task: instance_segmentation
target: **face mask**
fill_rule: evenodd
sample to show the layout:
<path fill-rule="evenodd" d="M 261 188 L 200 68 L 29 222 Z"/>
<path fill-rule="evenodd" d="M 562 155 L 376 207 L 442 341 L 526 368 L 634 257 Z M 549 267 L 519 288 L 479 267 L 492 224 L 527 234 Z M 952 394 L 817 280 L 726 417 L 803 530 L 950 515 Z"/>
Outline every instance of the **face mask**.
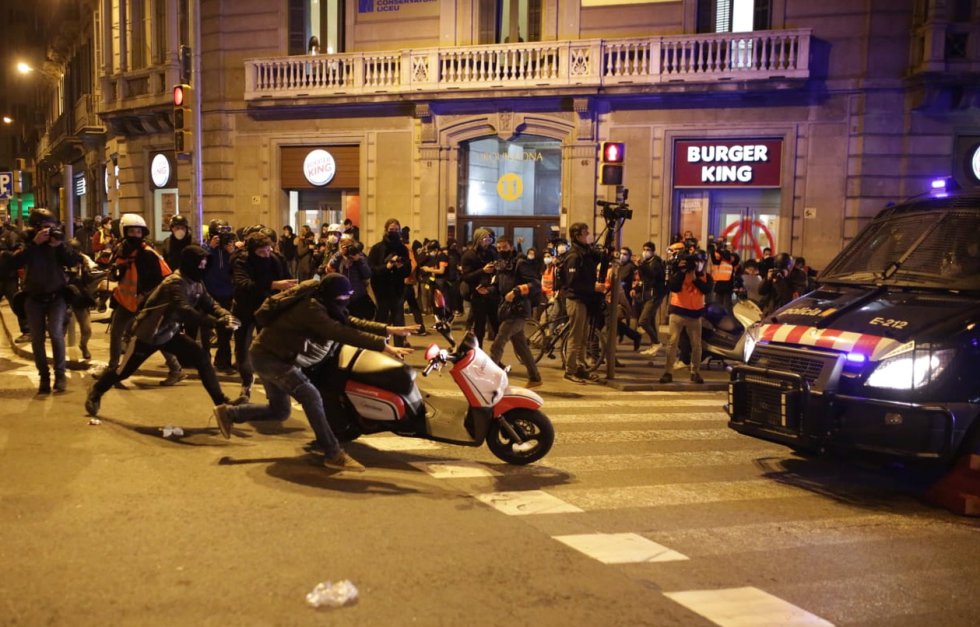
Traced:
<path fill-rule="evenodd" d="M 387 240 L 391 243 L 397 243 L 401 242 L 401 237 L 399 232 L 388 232 L 386 235 Z"/>
<path fill-rule="evenodd" d="M 528 260 L 533 260 L 535 259 L 535 255 L 533 254 L 528 254 L 527 257 Z"/>
<path fill-rule="evenodd" d="M 545 257 L 544 258 L 544 265 L 548 265 L 552 264 L 554 260 L 553 257 L 547 256 Z"/>
<path fill-rule="evenodd" d="M 349 320 L 348 308 L 349 298 L 339 298 L 331 300 L 326 303 L 326 307 L 331 317 L 335 320 L 342 322 L 346 324 Z"/>
<path fill-rule="evenodd" d="M 501 259 L 506 260 L 507 260 L 511 259 L 515 251 L 511 250 L 506 250 L 508 251 L 498 251 L 498 255 Z"/>
<path fill-rule="evenodd" d="M 172 234 L 175 239 L 180 240 L 184 239 L 187 233 L 188 232 L 184 229 L 179 228 L 172 230 Z"/>
<path fill-rule="evenodd" d="M 642 258 L 645 260 L 650 260 L 653 256 L 653 252 L 651 251 L 644 251 L 642 254 Z"/>
<path fill-rule="evenodd" d="M 331 244 L 336 244 L 339 240 L 339 238 L 335 235 L 330 235 L 327 239 L 327 241 Z"/>
<path fill-rule="evenodd" d="M 143 241 L 143 238 L 140 236 L 126 236 L 125 239 L 126 242 L 130 247 L 135 248 L 139 247 Z"/>

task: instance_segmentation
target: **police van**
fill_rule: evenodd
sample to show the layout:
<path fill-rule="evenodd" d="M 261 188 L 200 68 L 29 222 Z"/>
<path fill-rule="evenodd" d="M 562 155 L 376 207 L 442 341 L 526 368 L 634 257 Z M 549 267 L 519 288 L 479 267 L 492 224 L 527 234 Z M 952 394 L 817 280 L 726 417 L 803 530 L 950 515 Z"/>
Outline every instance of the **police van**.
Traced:
<path fill-rule="evenodd" d="M 818 276 L 819 288 L 767 316 L 748 333 L 745 363 L 732 368 L 728 400 L 729 426 L 740 433 L 786 445 L 802 452 L 833 450 L 862 454 L 879 454 L 892 459 L 952 462 L 962 454 L 980 452 L 980 194 L 936 194 L 883 209 Z"/>

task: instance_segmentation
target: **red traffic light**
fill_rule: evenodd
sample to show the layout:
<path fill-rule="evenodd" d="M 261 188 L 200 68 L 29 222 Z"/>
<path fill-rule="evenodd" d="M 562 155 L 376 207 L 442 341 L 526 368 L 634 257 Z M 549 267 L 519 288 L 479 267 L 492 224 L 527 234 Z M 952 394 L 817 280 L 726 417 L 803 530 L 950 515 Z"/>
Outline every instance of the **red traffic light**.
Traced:
<path fill-rule="evenodd" d="M 603 142 L 602 147 L 602 161 L 606 163 L 623 163 L 625 154 L 625 145 L 621 142 Z"/>
<path fill-rule="evenodd" d="M 188 92 L 189 86 L 183 84 L 179 84 L 174 86 L 173 91 L 173 103 L 175 107 L 179 107 L 183 106 Z"/>

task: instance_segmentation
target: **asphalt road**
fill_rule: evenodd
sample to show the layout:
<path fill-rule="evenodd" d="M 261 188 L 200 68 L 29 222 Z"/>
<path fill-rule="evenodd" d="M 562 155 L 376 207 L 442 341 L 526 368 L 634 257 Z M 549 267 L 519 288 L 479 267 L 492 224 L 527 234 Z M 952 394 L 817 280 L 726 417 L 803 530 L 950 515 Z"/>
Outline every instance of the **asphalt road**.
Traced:
<path fill-rule="evenodd" d="M 239 426 L 230 442 L 217 434 L 204 389 L 193 379 L 162 389 L 155 375 L 134 378 L 130 391 L 111 390 L 102 401 L 103 424 L 91 427 L 82 407 L 88 376 L 73 370 L 68 394 L 36 398 L 33 364 L 12 352 L 8 337 L 0 337 L 0 623 L 7 625 L 203 624 L 482 625 L 822 625 L 974 625 L 980 609 L 980 524 L 920 502 L 923 476 L 909 470 L 797 457 L 785 450 L 729 431 L 721 408 L 723 392 L 630 392 L 552 382 L 541 389 L 558 434 L 554 451 L 542 461 L 526 468 L 503 465 L 485 447 L 472 449 L 386 436 L 369 436 L 347 447 L 369 470 L 359 475 L 330 474 L 302 449 L 312 436 L 300 411 L 279 427 Z M 319 581 L 350 579 L 361 592 L 355 605 L 334 609 L 310 609 L 303 598 Z M 432 392 L 454 393 L 448 374 L 421 383 Z M 184 437 L 163 437 L 166 426 L 181 426 Z"/>

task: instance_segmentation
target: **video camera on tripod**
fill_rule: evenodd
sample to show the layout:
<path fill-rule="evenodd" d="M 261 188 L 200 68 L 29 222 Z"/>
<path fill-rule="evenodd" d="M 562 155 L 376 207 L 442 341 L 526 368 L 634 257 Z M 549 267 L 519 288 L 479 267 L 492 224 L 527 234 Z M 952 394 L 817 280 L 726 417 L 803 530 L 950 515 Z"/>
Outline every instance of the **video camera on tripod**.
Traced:
<path fill-rule="evenodd" d="M 602 208 L 602 217 L 609 223 L 613 223 L 626 220 L 631 219 L 633 215 L 633 211 L 627 202 L 629 190 L 624 188 L 621 194 L 617 194 L 617 201 L 596 200 L 596 205 Z"/>

